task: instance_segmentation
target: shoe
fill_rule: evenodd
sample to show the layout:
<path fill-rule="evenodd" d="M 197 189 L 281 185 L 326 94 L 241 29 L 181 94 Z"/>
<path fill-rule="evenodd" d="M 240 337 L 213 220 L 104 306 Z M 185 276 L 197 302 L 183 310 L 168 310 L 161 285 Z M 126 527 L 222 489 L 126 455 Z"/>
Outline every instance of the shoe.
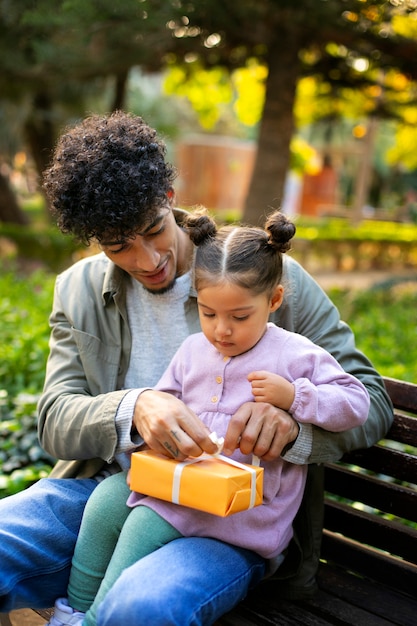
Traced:
<path fill-rule="evenodd" d="M 85 613 L 77 611 L 70 607 L 66 598 L 60 598 L 55 602 L 54 613 L 51 619 L 45 626 L 82 626 L 85 617 Z"/>

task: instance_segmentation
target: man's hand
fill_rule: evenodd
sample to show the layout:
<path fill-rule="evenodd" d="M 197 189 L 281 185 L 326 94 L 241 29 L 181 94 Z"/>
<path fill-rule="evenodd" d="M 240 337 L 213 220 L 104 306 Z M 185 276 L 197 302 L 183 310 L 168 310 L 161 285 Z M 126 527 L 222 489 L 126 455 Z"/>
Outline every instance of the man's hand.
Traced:
<path fill-rule="evenodd" d="M 286 412 L 267 403 L 255 402 L 247 402 L 242 405 L 232 417 L 226 434 L 223 452 L 228 455 L 232 454 L 238 446 L 244 455 L 254 454 L 266 461 L 276 460 L 287 445 L 295 441 L 299 432 L 299 427 L 296 421 Z"/>
<path fill-rule="evenodd" d="M 155 451 L 177 459 L 182 460 L 188 456 L 196 457 L 205 452 L 212 454 L 217 451 L 217 446 L 209 439 L 210 432 L 193 411 L 186 406 L 182 401 L 169 393 L 151 390 L 146 390 L 140 394 L 136 403 L 133 419 L 134 426 L 149 447 Z"/>

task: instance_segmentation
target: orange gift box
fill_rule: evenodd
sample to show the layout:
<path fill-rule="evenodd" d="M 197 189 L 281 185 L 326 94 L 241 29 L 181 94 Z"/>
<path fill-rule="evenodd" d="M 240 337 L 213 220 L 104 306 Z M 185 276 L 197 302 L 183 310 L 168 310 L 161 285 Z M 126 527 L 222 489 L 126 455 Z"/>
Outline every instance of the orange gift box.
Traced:
<path fill-rule="evenodd" d="M 158 454 L 150 450 L 132 453 L 131 464 L 130 487 L 133 491 L 224 517 L 260 505 L 263 498 L 263 468 L 252 465 L 242 464 L 222 456 L 214 457 L 205 455 L 180 462 Z"/>

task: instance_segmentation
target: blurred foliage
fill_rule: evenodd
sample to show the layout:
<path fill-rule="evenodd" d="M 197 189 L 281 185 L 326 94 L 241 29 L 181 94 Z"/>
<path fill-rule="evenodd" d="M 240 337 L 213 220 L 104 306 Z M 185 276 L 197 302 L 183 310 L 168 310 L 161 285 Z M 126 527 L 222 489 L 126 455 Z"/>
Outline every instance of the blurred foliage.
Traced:
<path fill-rule="evenodd" d="M 417 383 L 417 278 L 413 280 L 391 280 L 380 284 L 368 291 L 362 291 L 333 289 L 329 290 L 329 295 L 339 309 L 342 319 L 349 323 L 355 334 L 357 346 L 365 353 L 381 374 L 415 383 Z"/>
<path fill-rule="evenodd" d="M 24 199 L 22 203 L 25 212 L 30 218 L 30 225 L 24 226 L 11 223 L 0 223 L 0 241 L 2 241 L 2 249 L 0 253 L 0 262 L 11 264 L 37 265 L 55 272 L 61 271 L 67 267 L 80 255 L 85 253 L 85 246 L 59 231 L 57 227 L 52 225 L 47 216 L 44 196 L 40 194 L 31 194 Z"/>
<path fill-rule="evenodd" d="M 396 272 L 417 267 L 417 224 L 406 222 L 398 222 L 378 220 L 362 220 L 356 223 L 344 218 L 325 218 L 317 219 L 300 216 L 294 219 L 297 229 L 296 236 L 293 243 L 293 250 L 295 258 L 311 272 L 315 268 L 326 271 L 357 271 L 384 270 L 388 272 Z"/>
<path fill-rule="evenodd" d="M 0 375 L 1 385 L 7 392 L 7 396 L 10 402 L 20 393 L 35 394 L 42 388 L 47 354 L 48 350 L 49 328 L 48 320 L 52 301 L 54 279 L 52 275 L 42 271 L 36 271 L 26 277 L 12 270 L 2 270 L 0 276 L 1 283 L 0 317 L 1 334 L 2 340 L 0 344 Z"/>
<path fill-rule="evenodd" d="M 300 216 L 295 219 L 297 230 L 297 238 L 311 240 L 333 240 L 337 241 L 350 240 L 355 240 L 359 241 L 364 240 L 399 243 L 404 242 L 417 242 L 417 224 L 407 223 L 402 223 L 379 220 L 362 220 L 358 223 L 353 223 L 347 219 L 340 218 L 336 219 L 327 218 L 317 219 Z"/>
<path fill-rule="evenodd" d="M 48 227 L 41 227 L 36 229 L 31 226 L 23 226 L 14 224 L 0 223 L 0 238 L 5 238 L 14 244 L 10 251 L 10 256 L 14 259 L 18 258 L 40 262 L 44 266 L 48 267 L 50 270 L 58 272 L 61 271 L 70 264 L 74 254 L 85 247 L 73 241 L 67 236 L 63 235 L 58 229 L 52 226 Z"/>
<path fill-rule="evenodd" d="M 46 361 L 48 352 L 49 328 L 48 319 L 51 307 L 55 276 L 40 270 L 25 277 L 16 271 L 0 269 L 0 327 L 2 340 L 0 344 L 0 478 L 0 495 L 10 494 L 20 490 L 39 478 L 48 474 L 54 461 L 41 448 L 38 441 L 36 427 L 37 418 L 36 404 L 43 385 Z"/>
<path fill-rule="evenodd" d="M 188 76 L 184 67 L 174 66 L 167 75 L 164 84 L 164 90 L 166 94 L 186 97 L 196 112 L 201 125 L 205 129 L 212 129 L 219 120 L 221 113 L 221 108 L 228 104 L 232 101 L 232 87 L 229 78 L 229 74 L 224 68 L 218 67 L 205 69 L 199 65 L 193 65 L 192 78 Z"/>
<path fill-rule="evenodd" d="M 37 418 L 36 405 L 39 396 L 21 393 L 14 398 L 11 408 L 8 407 L 7 394 L 3 389 L 0 399 L 1 420 L 0 425 L 0 497 L 17 493 L 37 480 L 48 475 L 55 461 L 40 447 L 37 434 Z"/>
<path fill-rule="evenodd" d="M 313 0 L 278 2 L 266 0 L 250 4 L 237 4 L 226 13 L 216 0 L 200 0 L 200 3 L 189 3 L 180 17 L 171 19 L 167 24 L 177 42 L 175 53 L 167 56 L 167 63 L 171 70 L 167 80 L 168 91 L 188 98 L 196 108 L 204 107 L 205 91 L 196 92 L 203 66 L 211 70 L 204 74 L 205 88 L 215 90 L 219 67 L 226 68 L 230 74 L 234 95 L 227 89 L 222 97 L 211 99 L 211 105 L 220 107 L 226 100 L 234 98 L 236 114 L 246 125 L 256 125 L 262 117 L 268 73 L 271 63 L 282 63 L 285 56 L 279 44 L 288 47 L 296 41 L 296 58 L 290 60 L 298 65 L 298 99 L 294 110 L 299 124 L 309 124 L 324 117 L 333 119 L 343 116 L 358 118 L 379 110 L 386 117 L 390 110 L 396 119 L 401 116 L 401 112 L 415 106 L 415 84 L 412 79 L 416 74 L 410 69 L 410 56 L 403 46 L 414 46 L 416 42 L 416 6 L 402 2 L 367 1 L 348 3 L 342 8 L 338 2 L 317 3 Z M 270 55 L 274 44 L 281 54 Z M 386 39 L 396 41 L 394 46 L 386 46 Z M 221 73 L 222 86 L 227 76 Z M 212 112 L 211 120 L 217 116 Z"/>
<path fill-rule="evenodd" d="M 415 148 L 417 140 L 417 130 L 416 126 L 417 118 L 417 108 L 415 108 L 412 115 L 409 116 L 409 122 L 405 124 L 397 124 L 395 136 L 395 143 L 388 150 L 386 154 L 386 158 L 389 165 L 402 167 L 409 171 L 413 171 L 417 170 L 417 152 Z"/>

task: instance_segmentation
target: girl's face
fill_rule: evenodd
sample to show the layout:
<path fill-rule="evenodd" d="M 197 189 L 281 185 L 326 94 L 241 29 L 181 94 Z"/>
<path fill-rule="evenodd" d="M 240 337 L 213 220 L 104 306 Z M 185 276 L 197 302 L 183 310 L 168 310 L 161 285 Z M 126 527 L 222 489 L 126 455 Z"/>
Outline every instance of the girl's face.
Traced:
<path fill-rule="evenodd" d="M 223 356 L 228 357 L 236 356 L 250 350 L 261 338 L 265 332 L 269 314 L 280 307 L 283 297 L 283 287 L 279 284 L 270 298 L 263 294 L 253 295 L 249 290 L 228 282 L 217 285 L 209 285 L 199 289 L 197 299 L 202 330 L 206 337 Z"/>

